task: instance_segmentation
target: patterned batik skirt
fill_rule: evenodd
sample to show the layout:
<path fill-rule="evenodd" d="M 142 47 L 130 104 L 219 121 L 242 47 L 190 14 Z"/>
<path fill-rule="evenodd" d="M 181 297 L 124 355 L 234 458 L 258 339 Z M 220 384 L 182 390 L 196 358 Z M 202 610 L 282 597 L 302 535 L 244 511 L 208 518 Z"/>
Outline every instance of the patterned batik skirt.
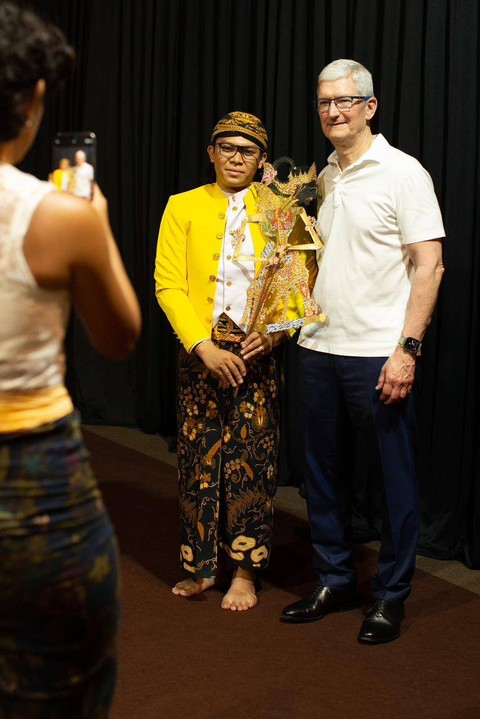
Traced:
<path fill-rule="evenodd" d="M 195 353 L 189 354 L 181 348 L 179 356 L 178 433 L 177 447 L 179 476 L 181 542 L 180 562 L 184 570 L 197 577 L 213 577 L 217 574 L 218 550 L 221 546 L 237 565 L 250 569 L 264 569 L 270 556 L 273 522 L 273 503 L 276 487 L 279 435 L 280 394 L 283 377 L 276 352 L 247 362 L 247 375 L 237 389 L 231 387 L 224 389 L 205 367 Z M 241 346 L 237 343 L 215 342 L 221 348 L 238 354 Z"/>
<path fill-rule="evenodd" d="M 24 434 L 0 434 L 0 719 L 106 719 L 112 699 L 116 673 L 116 638 L 119 609 L 116 541 L 95 480 L 83 442 L 77 414 Z"/>

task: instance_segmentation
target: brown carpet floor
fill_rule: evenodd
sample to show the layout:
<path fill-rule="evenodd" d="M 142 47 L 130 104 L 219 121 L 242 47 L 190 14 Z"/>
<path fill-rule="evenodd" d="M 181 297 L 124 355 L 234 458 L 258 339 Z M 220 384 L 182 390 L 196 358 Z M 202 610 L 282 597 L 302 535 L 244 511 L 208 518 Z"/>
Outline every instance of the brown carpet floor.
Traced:
<path fill-rule="evenodd" d="M 318 622 L 305 625 L 284 625 L 277 620 L 282 607 L 306 593 L 314 582 L 306 523 L 284 511 L 275 513 L 275 543 L 270 567 L 263 579 L 257 608 L 240 614 L 220 610 L 221 593 L 214 589 L 191 601 L 172 596 L 170 586 L 179 579 L 176 471 L 173 467 L 85 430 L 94 468 L 120 542 L 123 582 L 123 617 L 120 638 L 119 678 L 111 719 L 324 719 L 480 719 L 480 692 L 478 682 L 480 659 L 480 596 L 424 572 L 417 571 L 401 639 L 388 645 L 373 647 L 358 645 L 356 638 L 362 618 L 361 609 L 329 616 Z M 361 587 L 365 588 L 368 573 L 374 568 L 376 555 L 370 548 L 359 546 L 356 555 Z"/>

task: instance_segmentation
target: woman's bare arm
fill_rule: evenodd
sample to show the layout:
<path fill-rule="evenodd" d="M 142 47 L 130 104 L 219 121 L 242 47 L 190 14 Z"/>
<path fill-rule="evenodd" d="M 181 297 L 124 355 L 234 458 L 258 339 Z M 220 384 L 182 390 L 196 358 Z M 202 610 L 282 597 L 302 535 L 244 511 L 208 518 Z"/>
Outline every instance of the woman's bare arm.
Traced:
<path fill-rule="evenodd" d="M 44 288 L 65 288 L 71 290 L 73 304 L 92 343 L 104 356 L 116 360 L 123 360 L 131 353 L 139 336 L 141 325 L 141 317 L 138 301 L 125 269 L 110 228 L 107 204 L 102 192 L 96 186 L 92 203 L 63 193 L 53 192 L 46 196 L 35 212 L 24 242 L 24 252 L 31 270 L 39 285 Z"/>

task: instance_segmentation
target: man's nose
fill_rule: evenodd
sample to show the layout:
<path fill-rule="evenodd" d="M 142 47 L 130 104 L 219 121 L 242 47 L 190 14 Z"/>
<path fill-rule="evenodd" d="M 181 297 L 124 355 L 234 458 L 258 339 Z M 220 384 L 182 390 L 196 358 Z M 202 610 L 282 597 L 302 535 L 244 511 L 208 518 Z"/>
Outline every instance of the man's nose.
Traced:
<path fill-rule="evenodd" d="M 328 109 L 328 116 L 332 116 L 337 117 L 340 113 L 337 106 L 334 101 L 335 100 L 331 100 Z"/>

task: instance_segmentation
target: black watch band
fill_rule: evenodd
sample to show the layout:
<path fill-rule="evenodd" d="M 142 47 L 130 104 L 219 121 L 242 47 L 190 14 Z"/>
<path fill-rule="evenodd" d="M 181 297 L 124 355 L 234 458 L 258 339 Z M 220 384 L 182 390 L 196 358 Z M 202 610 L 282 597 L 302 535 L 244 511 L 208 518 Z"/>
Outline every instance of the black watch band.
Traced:
<path fill-rule="evenodd" d="M 408 352 L 413 355 L 417 355 L 421 348 L 421 341 L 412 337 L 406 337 L 402 335 L 399 340 L 398 343 L 402 348 Z"/>

